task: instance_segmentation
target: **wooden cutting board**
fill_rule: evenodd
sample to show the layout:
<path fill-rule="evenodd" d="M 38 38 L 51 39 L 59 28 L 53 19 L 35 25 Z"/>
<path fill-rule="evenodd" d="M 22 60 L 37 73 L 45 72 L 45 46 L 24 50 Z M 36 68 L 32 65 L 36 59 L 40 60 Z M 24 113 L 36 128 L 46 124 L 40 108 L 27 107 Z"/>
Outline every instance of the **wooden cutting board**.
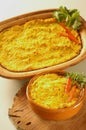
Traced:
<path fill-rule="evenodd" d="M 26 86 L 25 86 L 21 88 L 16 95 L 15 95 L 13 104 L 11 108 L 9 110 L 8 114 L 13 123 L 16 127 L 18 130 L 18 128 L 22 130 L 86 130 L 86 101 L 83 106 L 83 107 L 77 115 L 70 119 L 63 121 L 54 121 L 44 120 L 42 119 L 36 114 L 34 112 L 28 104 L 26 96 Z"/>

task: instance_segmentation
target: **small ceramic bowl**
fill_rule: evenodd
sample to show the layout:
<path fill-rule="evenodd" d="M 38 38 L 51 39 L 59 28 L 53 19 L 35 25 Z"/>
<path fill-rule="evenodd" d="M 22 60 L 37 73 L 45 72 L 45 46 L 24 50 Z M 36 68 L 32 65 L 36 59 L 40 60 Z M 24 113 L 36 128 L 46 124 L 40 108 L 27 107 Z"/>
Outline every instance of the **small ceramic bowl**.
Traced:
<path fill-rule="evenodd" d="M 28 85 L 27 84 L 26 94 L 28 101 L 30 104 L 34 112 L 36 112 L 41 118 L 51 120 L 65 120 L 70 118 L 77 114 L 82 107 L 86 97 L 86 87 L 82 89 L 81 95 L 75 104 L 69 107 L 61 108 L 56 108 L 58 109 L 54 108 L 54 109 L 44 107 L 39 104 L 38 104 L 35 102 L 34 101 L 32 98 L 30 93 L 31 85 L 36 79 L 42 75 L 44 74 L 40 74 L 35 76 L 30 80 L 30 81 Z M 63 73 L 62 71 L 61 73 Z"/>

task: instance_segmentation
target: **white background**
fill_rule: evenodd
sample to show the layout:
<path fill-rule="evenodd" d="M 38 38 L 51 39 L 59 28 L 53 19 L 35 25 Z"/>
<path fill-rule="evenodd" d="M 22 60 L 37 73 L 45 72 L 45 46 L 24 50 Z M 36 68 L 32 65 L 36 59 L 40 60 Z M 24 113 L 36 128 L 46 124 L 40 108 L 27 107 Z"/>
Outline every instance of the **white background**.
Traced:
<path fill-rule="evenodd" d="M 38 10 L 52 8 L 58 8 L 60 6 L 65 6 L 72 9 L 75 8 L 77 8 L 80 12 L 81 16 L 86 20 L 86 0 L 0 0 L 0 21 L 2 21 L 9 18 L 22 14 Z M 26 80 L 17 80 L 7 79 L 0 77 L 0 130 L 16 130 L 15 126 L 12 123 L 9 119 L 8 116 L 8 110 L 11 106 L 13 102 L 13 99 L 16 93 L 23 85 Z M 83 61 L 77 65 L 74 66 L 66 70 L 73 71 L 84 72 L 86 75 L 86 70 L 85 68 L 86 64 L 86 60 Z"/>

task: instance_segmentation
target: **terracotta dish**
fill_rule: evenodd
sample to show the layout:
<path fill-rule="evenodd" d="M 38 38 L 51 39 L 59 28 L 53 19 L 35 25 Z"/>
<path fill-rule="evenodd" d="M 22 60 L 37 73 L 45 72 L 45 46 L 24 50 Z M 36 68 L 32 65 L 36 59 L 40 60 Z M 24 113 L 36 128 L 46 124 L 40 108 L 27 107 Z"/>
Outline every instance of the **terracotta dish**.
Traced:
<path fill-rule="evenodd" d="M 14 78 L 19 79 L 26 78 L 32 76 L 41 72 L 46 72 L 55 70 L 60 69 L 64 69 L 68 67 L 72 66 L 79 63 L 80 62 L 85 59 L 86 55 L 86 37 L 85 39 L 86 35 L 86 25 L 85 21 L 81 16 L 82 26 L 80 30 L 80 35 L 82 43 L 82 48 L 80 52 L 77 56 L 72 59 L 62 63 L 51 66 L 49 66 L 41 68 L 29 70 L 21 71 L 16 71 L 10 70 L 5 67 L 1 65 L 0 66 L 0 75 L 4 77 L 10 78 Z M 33 12 L 19 16 L 6 20 L 0 23 L 0 32 L 1 32 L 6 29 L 15 25 L 21 25 L 27 22 L 28 21 L 36 19 L 41 19 L 52 18 L 52 12 L 56 10 L 57 9 L 47 9 L 45 10 L 44 10 Z"/>
<path fill-rule="evenodd" d="M 29 102 L 31 106 L 33 110 L 33 111 L 37 113 L 37 115 L 44 119 L 53 120 L 64 120 L 68 119 L 72 117 L 78 113 L 82 107 L 86 97 L 86 88 L 82 88 L 82 90 L 80 86 L 79 85 L 80 89 L 76 88 L 76 92 L 77 94 L 72 95 L 74 96 L 72 99 L 73 100 L 69 100 L 71 96 L 70 95 L 73 89 L 73 85 L 68 93 L 65 92 L 63 88 L 65 87 L 65 80 L 64 77 L 60 77 L 59 79 L 58 75 L 63 76 L 66 72 L 60 71 L 54 72 L 56 71 L 52 72 L 46 73 L 42 73 L 38 75 L 37 75 L 32 78 L 27 86 L 26 93 L 28 104 L 29 106 Z M 63 84 L 60 83 L 64 82 Z M 77 95 L 78 96 L 75 96 L 73 95 Z M 56 77 L 57 75 L 57 79 Z"/>

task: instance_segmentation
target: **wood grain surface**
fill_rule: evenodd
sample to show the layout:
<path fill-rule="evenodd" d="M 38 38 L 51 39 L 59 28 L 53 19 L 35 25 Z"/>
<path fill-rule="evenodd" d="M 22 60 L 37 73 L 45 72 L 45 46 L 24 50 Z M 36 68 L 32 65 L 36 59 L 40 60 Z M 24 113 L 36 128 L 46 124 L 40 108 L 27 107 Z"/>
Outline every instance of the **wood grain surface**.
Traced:
<path fill-rule="evenodd" d="M 25 86 L 21 88 L 15 96 L 14 99 L 14 101 L 11 108 L 9 109 L 8 113 L 9 117 L 17 129 L 26 130 L 86 130 L 86 101 L 84 104 L 82 108 L 77 115 L 76 115 L 70 119 L 63 121 L 54 121 L 44 120 L 42 119 L 36 114 L 34 112 L 31 108 L 31 107 L 27 101 L 26 94 L 26 84 Z"/>

